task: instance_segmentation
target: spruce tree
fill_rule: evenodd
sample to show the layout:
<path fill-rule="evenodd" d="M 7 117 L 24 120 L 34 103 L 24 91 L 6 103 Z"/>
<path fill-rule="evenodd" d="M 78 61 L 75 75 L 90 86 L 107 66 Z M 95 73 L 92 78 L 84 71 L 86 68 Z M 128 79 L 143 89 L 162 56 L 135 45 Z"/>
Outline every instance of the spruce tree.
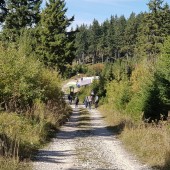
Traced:
<path fill-rule="evenodd" d="M 122 47 L 123 47 L 125 43 L 124 39 L 126 24 L 126 20 L 124 16 L 123 15 L 120 17 L 115 17 L 115 33 L 114 37 L 115 43 L 115 57 L 116 59 L 121 57 L 125 54 L 121 53 L 124 51 L 122 51 Z"/>
<path fill-rule="evenodd" d="M 7 15 L 7 11 L 6 4 L 5 0 L 0 0 L 0 22 L 1 24 L 4 20 L 6 15 Z"/>
<path fill-rule="evenodd" d="M 4 40 L 15 41 L 20 34 L 20 31 L 23 29 L 32 27 L 39 22 L 40 16 L 39 18 L 40 9 L 40 5 L 42 1 L 43 0 L 7 0 L 6 3 L 7 13 L 3 21 L 4 21 L 3 26 L 3 30 Z"/>
<path fill-rule="evenodd" d="M 71 30 L 70 32 L 67 32 L 67 29 L 70 25 L 74 19 L 74 16 L 69 19 L 67 18 L 66 13 L 67 9 L 65 8 L 65 4 L 64 0 L 48 0 L 50 1 L 46 4 L 46 8 L 42 11 L 41 18 L 40 29 L 39 27 L 40 33 L 40 45 L 38 51 L 41 57 L 41 61 L 43 61 L 45 65 L 54 68 L 57 66 L 61 73 L 63 73 L 65 69 L 67 64 L 71 64 L 73 59 L 74 59 L 74 53 L 75 49 L 74 48 L 74 44 L 75 32 Z"/>
<path fill-rule="evenodd" d="M 88 33 L 88 29 L 87 25 L 83 25 L 85 24 L 81 25 L 81 26 L 76 29 L 78 29 L 78 33 L 76 35 L 76 39 L 75 43 L 76 49 L 76 54 L 77 60 L 79 60 L 84 63 L 86 62 L 86 59 L 85 59 L 88 54 L 87 52 L 88 50 L 88 45 L 89 41 L 88 40 L 89 36 Z"/>
<path fill-rule="evenodd" d="M 97 62 L 96 61 L 98 56 L 99 48 L 98 50 L 98 45 L 101 35 L 101 28 L 99 23 L 95 18 L 91 26 L 90 27 L 90 35 L 89 39 L 90 41 L 89 50 L 90 55 L 91 53 L 92 58 L 92 62 L 93 64 Z"/>
<path fill-rule="evenodd" d="M 162 109 L 167 115 L 167 113 L 170 109 L 170 77 L 170 68 L 169 70 L 170 62 L 170 36 L 169 36 L 164 43 L 164 45 L 161 52 L 161 56 L 160 54 L 157 61 L 157 70 L 156 74 L 158 79 L 158 86 L 160 90 L 160 96 L 163 104 Z"/>
<path fill-rule="evenodd" d="M 149 9 L 149 13 L 144 14 L 143 23 L 141 26 L 141 30 L 138 35 L 139 35 L 138 40 L 138 50 L 141 55 L 146 56 L 148 60 L 155 62 L 155 60 L 158 54 L 160 53 L 161 47 L 164 41 L 166 36 L 169 34 L 170 26 L 170 12 L 169 7 L 167 4 L 163 5 L 163 0 L 150 0 L 149 4 L 148 2 Z"/>

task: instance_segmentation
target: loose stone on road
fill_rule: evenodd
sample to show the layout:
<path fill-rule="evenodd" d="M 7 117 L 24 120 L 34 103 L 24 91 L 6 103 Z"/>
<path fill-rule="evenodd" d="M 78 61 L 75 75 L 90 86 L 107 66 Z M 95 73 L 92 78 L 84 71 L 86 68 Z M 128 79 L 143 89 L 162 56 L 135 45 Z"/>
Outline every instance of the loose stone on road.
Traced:
<path fill-rule="evenodd" d="M 35 161 L 33 164 L 35 170 L 110 170 L 151 170 L 145 165 L 140 164 L 134 157 L 126 152 L 123 148 L 123 146 L 119 140 L 117 139 L 115 134 L 109 131 L 103 121 L 103 118 L 100 113 L 96 109 L 88 110 L 84 110 L 83 106 L 75 109 L 73 105 L 73 111 L 72 115 L 69 120 L 65 125 L 61 127 L 60 132 L 56 134 L 56 136 L 49 145 L 49 146 L 39 151 Z"/>

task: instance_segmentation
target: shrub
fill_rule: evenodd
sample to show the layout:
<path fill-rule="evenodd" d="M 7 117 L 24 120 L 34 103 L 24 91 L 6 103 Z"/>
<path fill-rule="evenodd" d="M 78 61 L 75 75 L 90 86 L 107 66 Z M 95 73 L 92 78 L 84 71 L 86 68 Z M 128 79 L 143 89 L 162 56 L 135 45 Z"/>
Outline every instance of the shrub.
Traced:
<path fill-rule="evenodd" d="M 107 97 L 107 102 L 112 105 L 115 110 L 119 111 L 123 111 L 126 107 L 127 103 L 130 101 L 131 97 L 131 89 L 129 83 L 126 81 L 122 81 L 118 82 L 115 80 L 111 82 L 108 85 L 106 91 L 107 89 L 106 99 Z"/>

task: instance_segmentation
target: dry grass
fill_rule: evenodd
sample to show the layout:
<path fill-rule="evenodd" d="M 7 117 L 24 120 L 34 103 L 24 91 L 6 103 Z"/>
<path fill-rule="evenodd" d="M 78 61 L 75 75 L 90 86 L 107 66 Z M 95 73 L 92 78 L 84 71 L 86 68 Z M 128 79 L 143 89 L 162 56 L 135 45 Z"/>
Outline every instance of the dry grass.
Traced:
<path fill-rule="evenodd" d="M 160 169 L 170 169 L 170 129 L 165 125 L 160 127 L 152 126 L 148 127 L 140 126 L 133 129 L 125 128 L 121 135 L 120 134 L 120 138 L 129 150 L 131 151 L 139 157 L 139 159 L 153 167 L 157 167 Z"/>
<path fill-rule="evenodd" d="M 10 158 L 6 159 L 8 158 L 4 158 L 0 157 L 0 170 L 24 170 L 22 169 L 27 170 L 31 170 L 32 168 L 31 164 L 26 162 L 20 162 L 20 163 L 13 159 Z"/>
<path fill-rule="evenodd" d="M 108 125 L 109 126 L 119 128 L 115 130 L 121 133 L 119 133 L 119 137 L 122 141 L 127 149 L 128 150 L 137 156 L 142 162 L 147 164 L 154 168 L 160 169 L 163 170 L 169 170 L 170 168 L 170 126 L 164 123 L 163 125 L 163 123 L 159 125 L 147 125 L 142 122 L 139 123 L 134 125 L 130 119 L 130 118 L 126 116 L 119 113 L 115 112 L 107 106 L 103 106 L 99 109 L 103 114 Z M 112 128 L 113 131 L 116 128 Z M 119 126 L 122 125 L 123 123 L 123 126 Z"/>

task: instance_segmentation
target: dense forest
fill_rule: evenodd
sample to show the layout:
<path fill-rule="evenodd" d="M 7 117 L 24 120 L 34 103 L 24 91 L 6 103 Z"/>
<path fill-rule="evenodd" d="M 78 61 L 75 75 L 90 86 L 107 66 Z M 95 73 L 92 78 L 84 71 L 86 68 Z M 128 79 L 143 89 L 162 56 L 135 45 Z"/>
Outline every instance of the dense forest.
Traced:
<path fill-rule="evenodd" d="M 101 24 L 95 18 L 91 26 L 83 25 L 79 26 L 75 29 L 70 29 L 70 25 L 74 21 L 74 17 L 69 18 L 66 16 L 67 8 L 64 0 L 49 0 L 44 8 L 41 9 L 42 0 L 0 0 L 0 25 L 1 29 L 0 34 L 0 155 L 8 157 L 12 157 L 16 160 L 22 159 L 31 155 L 33 151 L 48 139 L 49 133 L 58 127 L 71 110 L 64 101 L 61 87 L 63 77 L 67 78 L 77 74 L 77 72 L 92 75 L 100 75 L 100 80 L 92 85 L 93 90 L 100 96 L 100 104 L 108 104 L 111 109 L 130 116 L 134 121 L 138 121 L 142 118 L 147 121 L 165 119 L 170 109 L 170 21 L 170 8 L 168 4 L 162 0 L 149 0 L 148 5 L 149 12 L 137 14 L 133 13 L 127 19 L 123 16 L 112 16 Z M 2 161 L 0 156 L 1 165 L 0 170 L 6 166 L 6 161 Z M 19 169 L 20 165 L 16 164 L 14 169 Z M 82 90 L 87 92 L 87 88 Z"/>
<path fill-rule="evenodd" d="M 170 22 L 169 5 L 161 0 L 157 1 L 152 0 L 148 4 L 149 9 L 149 13 L 144 13 L 136 14 L 132 12 L 130 16 L 126 19 L 123 15 L 119 17 L 117 16 L 112 16 L 101 24 L 95 19 L 90 26 L 82 25 L 78 27 L 79 32 L 76 37 L 76 53 L 77 59 L 82 63 L 93 63 L 93 64 L 101 62 L 113 62 L 118 59 L 123 58 L 129 60 L 132 58 L 137 61 L 145 57 L 149 61 L 155 62 L 154 61 L 160 52 L 161 45 L 164 41 L 166 37 L 170 34 Z"/>
<path fill-rule="evenodd" d="M 149 12 L 137 14 L 133 13 L 127 19 L 123 16 L 112 16 L 101 24 L 95 19 L 90 26 L 82 25 L 78 27 L 79 32 L 77 33 L 75 42 L 76 50 L 76 61 L 84 65 L 95 64 L 93 68 L 94 74 L 100 75 L 100 81 L 94 88 L 99 95 L 105 99 L 105 103 L 110 103 L 114 110 L 124 112 L 131 115 L 136 120 L 141 119 L 142 114 L 144 119 L 150 120 L 159 120 L 161 116 L 166 117 L 170 108 L 170 72 L 169 68 L 170 62 L 169 49 L 170 37 L 170 9 L 169 5 L 161 0 L 151 0 L 148 4 Z M 104 63 L 105 67 L 103 68 L 98 63 Z"/>

